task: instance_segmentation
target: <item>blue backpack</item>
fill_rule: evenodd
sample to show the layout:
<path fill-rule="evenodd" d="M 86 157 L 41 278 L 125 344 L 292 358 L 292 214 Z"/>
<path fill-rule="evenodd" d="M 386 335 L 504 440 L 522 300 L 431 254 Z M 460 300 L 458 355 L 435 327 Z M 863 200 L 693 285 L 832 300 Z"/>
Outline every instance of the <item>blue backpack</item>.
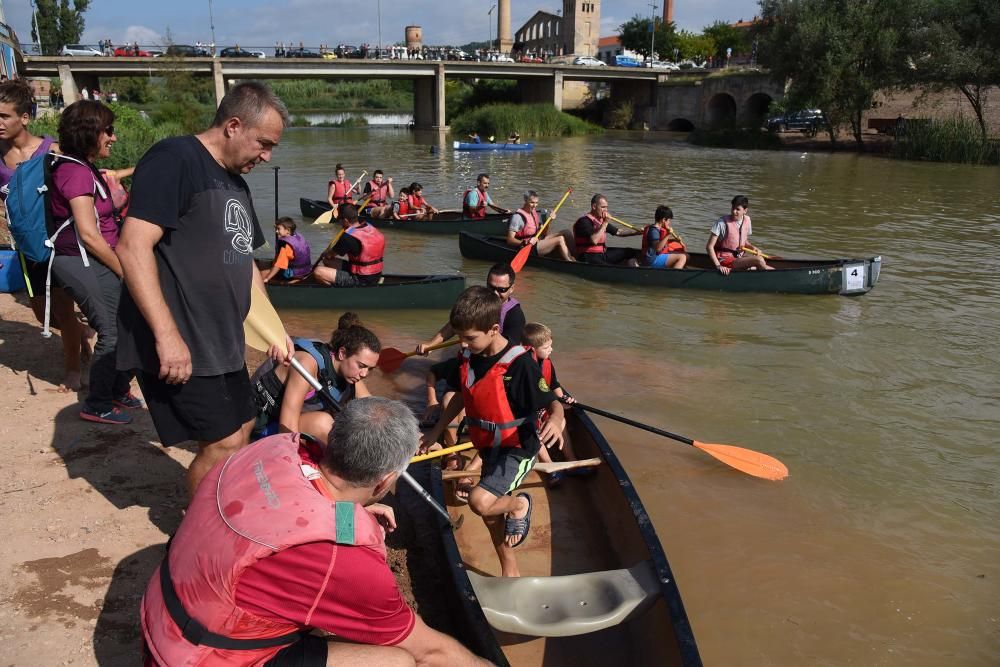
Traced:
<path fill-rule="evenodd" d="M 53 153 L 45 153 L 21 163 L 17 166 L 9 183 L 0 190 L 6 196 L 5 205 L 9 229 L 16 248 L 24 257 L 33 262 L 47 262 L 45 320 L 42 335 L 49 338 L 51 275 L 54 241 L 60 232 L 74 222 L 71 216 L 56 229 L 49 198 L 52 187 L 52 171 L 61 160 L 76 162 L 93 170 L 89 164 L 72 157 Z M 109 196 L 104 185 L 95 176 L 94 183 L 95 202 L 98 195 L 104 200 Z M 77 238 L 84 266 L 89 266 L 86 250 Z"/>

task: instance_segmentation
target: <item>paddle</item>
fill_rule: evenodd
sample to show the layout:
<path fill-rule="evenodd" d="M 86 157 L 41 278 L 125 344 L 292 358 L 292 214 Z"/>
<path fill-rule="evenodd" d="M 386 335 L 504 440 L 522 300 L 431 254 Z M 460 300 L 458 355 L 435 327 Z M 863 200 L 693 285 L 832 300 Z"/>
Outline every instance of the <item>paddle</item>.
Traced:
<path fill-rule="evenodd" d="M 415 463 L 445 456 L 454 453 L 467 450 L 473 447 L 473 443 L 469 442 L 465 442 L 425 454 L 415 456 L 411 458 L 410 463 Z"/>
<path fill-rule="evenodd" d="M 533 246 L 529 243 L 526 243 L 517 253 L 510 263 L 515 273 L 519 272 L 525 264 L 531 252 Z M 573 191 L 573 187 L 569 187 L 553 210 L 551 211 L 546 220 L 541 226 L 532 238 L 538 239 L 551 222 L 556 213 Z"/>
<path fill-rule="evenodd" d="M 341 228 L 328 245 L 319 256 L 312 266 L 309 273 L 293 282 L 300 282 L 306 280 L 311 276 L 322 261 L 324 256 L 334 247 L 346 231 L 347 228 Z M 323 216 L 332 215 L 332 210 L 320 216 L 313 224 L 318 223 Z M 370 200 L 370 197 L 362 201 L 362 206 Z M 330 222 L 332 218 L 328 218 L 325 222 Z"/>
<path fill-rule="evenodd" d="M 325 224 L 330 223 L 333 217 L 334 207 L 331 207 L 331 210 L 324 213 L 315 219 L 312 224 Z M 368 172 L 364 170 L 348 191 L 348 193 L 352 192 Z M 363 202 L 366 203 L 370 200 L 371 196 L 370 196 Z M 358 206 L 359 211 L 363 208 L 363 204 Z"/>
<path fill-rule="evenodd" d="M 704 443 L 641 423 L 606 411 L 576 402 L 573 406 L 641 429 L 691 445 L 707 453 L 722 462 L 747 474 L 769 480 L 781 480 L 788 476 L 788 469 L 783 463 L 772 457 L 755 451 L 730 445 Z"/>
<path fill-rule="evenodd" d="M 765 259 L 776 260 L 781 260 L 784 258 L 779 256 L 768 255 L 758 250 L 747 247 L 742 247 L 741 249 L 755 255 L 761 256 Z"/>
<path fill-rule="evenodd" d="M 279 316 L 263 292 L 254 285 L 251 290 L 251 303 L 250 310 L 244 323 L 244 329 L 247 345 L 255 349 L 266 352 L 271 345 L 285 346 L 287 335 Z M 409 473 L 404 470 L 399 475 L 405 481 L 435 509 L 456 530 L 462 522 L 453 522 L 451 517 Z M 301 364 L 293 355 L 289 358 L 291 365 L 313 388 L 322 399 L 328 402 L 337 403 L 327 391 Z"/>
<path fill-rule="evenodd" d="M 379 355 L 378 368 L 386 373 L 392 373 L 398 370 L 404 360 L 419 353 L 415 351 L 404 353 L 395 348 L 384 348 Z M 427 352 L 457 344 L 461 341 L 457 339 L 444 342 L 426 348 Z"/>
<path fill-rule="evenodd" d="M 602 462 L 600 458 L 592 458 L 590 459 L 562 462 L 540 462 L 535 464 L 531 469 L 541 473 L 549 474 L 562 471 L 567 470 L 598 466 Z M 442 480 L 448 480 L 481 476 L 481 469 L 477 470 L 450 470 L 442 472 Z"/>
<path fill-rule="evenodd" d="M 613 216 L 609 216 L 609 219 L 633 230 L 638 231 L 643 231 L 643 230 Z M 680 235 L 670 226 L 670 232 L 681 244 L 686 245 Z"/>

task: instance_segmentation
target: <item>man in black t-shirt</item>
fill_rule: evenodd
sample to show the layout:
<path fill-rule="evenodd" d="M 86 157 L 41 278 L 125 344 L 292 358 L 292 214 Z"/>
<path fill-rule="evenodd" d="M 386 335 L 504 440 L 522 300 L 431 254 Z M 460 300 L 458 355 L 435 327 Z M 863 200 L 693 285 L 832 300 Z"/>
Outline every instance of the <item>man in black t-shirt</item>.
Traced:
<path fill-rule="evenodd" d="M 187 472 L 188 492 L 193 495 L 201 479 L 213 465 L 247 443 L 255 414 L 245 362 L 243 322 L 249 312 L 251 284 L 263 289 L 263 280 L 253 261 L 253 251 L 265 242 L 248 187 L 242 176 L 262 161 L 268 161 L 289 119 L 285 106 L 263 83 L 247 82 L 235 86 L 222 100 L 211 127 L 199 135 L 169 138 L 156 144 L 140 159 L 133 178 L 132 199 L 117 251 L 123 267 L 125 285 L 119 310 L 118 369 L 137 369 L 137 378 L 162 443 L 167 446 L 194 439 L 200 450 Z M 279 362 L 293 349 L 289 339 L 286 350 L 271 348 L 270 355 Z"/>

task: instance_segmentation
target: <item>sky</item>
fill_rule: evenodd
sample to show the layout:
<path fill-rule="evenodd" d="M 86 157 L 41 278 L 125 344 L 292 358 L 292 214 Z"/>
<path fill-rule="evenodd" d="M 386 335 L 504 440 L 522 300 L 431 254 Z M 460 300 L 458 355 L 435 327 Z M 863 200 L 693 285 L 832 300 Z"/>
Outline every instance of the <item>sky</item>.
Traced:
<path fill-rule="evenodd" d="M 169 30 L 172 43 L 185 44 L 211 41 L 209 6 L 214 18 L 216 44 L 220 47 L 238 44 L 242 47 L 273 47 L 277 41 L 309 46 L 364 43 L 378 44 L 378 0 L 211 0 L 93 0 L 85 15 L 86 27 L 82 42 L 92 44 L 102 39 L 111 39 L 114 43 L 133 42 L 151 46 L 162 45 Z M 459 45 L 474 41 L 484 41 L 496 33 L 496 10 L 490 23 L 488 13 L 496 0 L 450 0 L 443 2 L 428 0 L 381 0 L 382 44 L 390 44 L 403 40 L 405 25 L 422 25 L 425 45 Z M 675 0 L 674 19 L 680 29 L 698 31 L 718 20 L 730 22 L 751 18 L 760 11 L 756 0 Z M 617 27 L 637 14 L 650 15 L 650 0 L 604 0 L 601 13 L 601 37 L 617 34 Z M 31 0 L 1 0 L 7 23 L 15 29 L 22 44 L 31 41 Z M 512 34 L 539 9 L 554 13 L 563 6 L 561 0 L 511 0 Z M 656 13 L 662 15 L 662 0 L 658 0 Z"/>

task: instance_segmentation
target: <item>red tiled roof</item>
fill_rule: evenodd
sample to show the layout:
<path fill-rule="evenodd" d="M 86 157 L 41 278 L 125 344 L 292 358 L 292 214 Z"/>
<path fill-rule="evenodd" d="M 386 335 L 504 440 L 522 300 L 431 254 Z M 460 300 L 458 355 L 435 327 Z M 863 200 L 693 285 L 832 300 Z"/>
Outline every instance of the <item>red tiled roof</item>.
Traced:
<path fill-rule="evenodd" d="M 616 35 L 615 36 L 601 37 L 599 38 L 598 47 L 612 46 L 620 44 L 620 36 Z"/>

